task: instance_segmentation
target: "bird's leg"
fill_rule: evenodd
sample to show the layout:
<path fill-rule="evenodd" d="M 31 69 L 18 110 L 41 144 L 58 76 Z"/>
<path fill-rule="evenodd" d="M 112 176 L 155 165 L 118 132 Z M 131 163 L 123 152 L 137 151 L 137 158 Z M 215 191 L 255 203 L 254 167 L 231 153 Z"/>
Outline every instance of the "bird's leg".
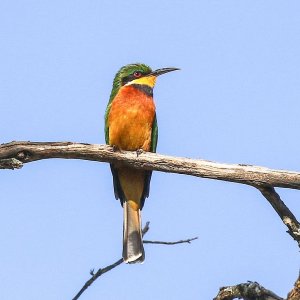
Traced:
<path fill-rule="evenodd" d="M 137 157 L 143 153 L 145 151 L 141 148 L 136 150 Z"/>
<path fill-rule="evenodd" d="M 114 153 L 115 152 L 120 151 L 120 148 L 118 146 L 114 145 L 112 145 L 112 149 Z"/>

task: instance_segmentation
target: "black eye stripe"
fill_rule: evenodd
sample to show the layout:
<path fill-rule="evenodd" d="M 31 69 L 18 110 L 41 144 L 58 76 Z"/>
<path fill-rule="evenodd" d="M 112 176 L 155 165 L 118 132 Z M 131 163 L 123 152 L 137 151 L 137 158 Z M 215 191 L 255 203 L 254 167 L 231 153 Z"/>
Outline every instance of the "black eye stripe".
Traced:
<path fill-rule="evenodd" d="M 132 74 L 128 76 L 122 78 L 122 85 L 124 85 L 131 81 L 135 79 L 134 75 Z"/>
<path fill-rule="evenodd" d="M 150 72 L 145 73 L 141 71 L 136 71 L 131 74 L 125 77 L 123 77 L 121 81 L 122 81 L 122 85 L 124 85 L 131 81 L 135 79 L 141 78 L 146 75 L 152 73 Z M 137 72 L 140 72 L 141 74 L 141 76 L 137 77 L 133 75 Z"/>

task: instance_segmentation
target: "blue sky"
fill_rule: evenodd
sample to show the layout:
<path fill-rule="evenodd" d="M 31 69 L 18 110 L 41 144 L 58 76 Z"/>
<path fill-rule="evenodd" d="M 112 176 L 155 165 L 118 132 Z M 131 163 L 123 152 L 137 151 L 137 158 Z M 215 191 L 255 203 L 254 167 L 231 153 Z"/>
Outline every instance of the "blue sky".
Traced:
<path fill-rule="evenodd" d="M 182 70 L 160 77 L 155 90 L 159 130 L 158 153 L 206 159 L 221 162 L 255 164 L 279 169 L 300 170 L 299 154 L 300 36 L 299 1 L 148 1 L 14 1 L 2 0 L 0 4 L 0 96 L 1 102 L 0 143 L 16 140 L 104 143 L 103 118 L 114 75 L 122 65 L 142 61 L 153 68 L 178 67 Z M 171 241 L 196 236 L 200 238 L 190 245 L 166 246 L 146 245 L 146 262 L 142 265 L 124 265 L 101 277 L 80 299 L 212 299 L 220 287 L 254 279 L 283 297 L 291 288 L 299 271 L 299 252 L 296 243 L 285 233 L 286 229 L 265 199 L 254 189 L 243 185 L 155 172 L 152 179 L 151 192 L 143 211 L 143 221 L 152 221 L 147 239 Z M 0 205 L 0 265 L 1 299 L 71 299 L 89 277 L 89 270 L 110 264 L 120 257 L 122 244 L 122 208 L 114 198 L 110 171 L 108 164 L 82 161 L 50 160 L 28 164 L 20 171 L 0 171 L 1 200 Z M 299 218 L 299 191 L 279 189 L 280 196 Z"/>

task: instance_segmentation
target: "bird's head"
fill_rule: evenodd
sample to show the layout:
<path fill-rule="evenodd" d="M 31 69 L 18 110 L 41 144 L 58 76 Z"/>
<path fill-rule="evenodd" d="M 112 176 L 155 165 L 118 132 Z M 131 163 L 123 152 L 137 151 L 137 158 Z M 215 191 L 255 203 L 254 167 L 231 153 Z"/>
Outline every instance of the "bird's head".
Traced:
<path fill-rule="evenodd" d="M 137 63 L 135 64 L 129 64 L 125 66 L 120 69 L 115 76 L 113 83 L 113 87 L 110 99 L 111 101 L 115 97 L 121 87 L 127 85 L 135 84 L 142 85 L 146 85 L 152 88 L 155 86 L 157 76 L 167 73 L 172 71 L 179 70 L 178 68 L 166 68 L 158 69 L 154 71 L 148 66 L 144 64 Z"/>

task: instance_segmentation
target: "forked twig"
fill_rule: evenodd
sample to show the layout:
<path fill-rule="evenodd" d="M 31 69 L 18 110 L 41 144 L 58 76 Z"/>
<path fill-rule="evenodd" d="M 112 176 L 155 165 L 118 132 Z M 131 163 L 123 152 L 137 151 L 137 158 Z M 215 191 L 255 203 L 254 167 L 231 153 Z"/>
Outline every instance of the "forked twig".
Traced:
<path fill-rule="evenodd" d="M 72 300 L 77 300 L 90 285 L 102 275 L 107 272 L 113 269 L 123 263 L 123 258 L 121 258 L 114 263 L 110 265 L 103 268 L 98 269 L 96 273 L 94 273 L 94 270 L 91 270 L 90 273 L 92 276 L 83 286 L 80 290 L 75 296 Z M 182 240 L 175 242 L 152 241 L 143 241 L 144 243 L 153 244 L 175 245 L 177 244 L 184 243 L 190 243 L 194 240 L 198 238 L 199 237 L 195 237 L 190 239 Z M 142 234 L 143 236 L 148 232 L 150 228 L 149 226 L 150 222 L 147 222 L 142 230 Z"/>

